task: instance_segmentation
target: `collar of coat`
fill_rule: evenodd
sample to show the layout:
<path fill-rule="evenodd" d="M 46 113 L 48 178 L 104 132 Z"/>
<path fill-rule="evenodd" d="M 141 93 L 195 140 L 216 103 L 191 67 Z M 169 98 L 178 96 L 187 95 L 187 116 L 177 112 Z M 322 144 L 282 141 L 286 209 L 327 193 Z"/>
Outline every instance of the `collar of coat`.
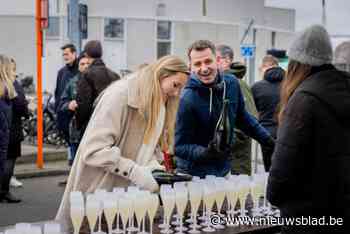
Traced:
<path fill-rule="evenodd" d="M 127 77 L 128 81 L 128 105 L 133 108 L 139 109 L 140 107 L 140 102 L 139 98 L 140 98 L 139 92 L 137 78 L 136 80 L 137 74 L 138 73 L 133 73 Z"/>

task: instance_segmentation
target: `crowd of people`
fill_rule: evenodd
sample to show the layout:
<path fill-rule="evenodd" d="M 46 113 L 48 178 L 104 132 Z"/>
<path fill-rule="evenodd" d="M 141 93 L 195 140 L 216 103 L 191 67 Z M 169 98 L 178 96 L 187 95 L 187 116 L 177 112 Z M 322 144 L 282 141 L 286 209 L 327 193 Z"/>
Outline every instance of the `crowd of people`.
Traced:
<path fill-rule="evenodd" d="M 197 40 L 190 45 L 187 53 L 188 63 L 173 55 L 165 56 L 150 64 L 144 64 L 124 79 L 106 67 L 102 59 L 103 51 L 101 43 L 95 40 L 87 42 L 82 53 L 78 55 L 74 46 L 69 44 L 62 47 L 63 57 L 66 64 L 58 73 L 55 94 L 58 127 L 68 143 L 68 161 L 71 168 L 62 201 L 56 218 L 67 228 L 71 227 L 69 216 L 69 195 L 71 191 L 92 192 L 97 189 L 109 189 L 126 186 L 132 183 L 151 192 L 158 192 L 159 186 L 151 174 L 155 169 L 164 170 L 164 154 L 172 155 L 177 172 L 203 178 L 207 175 L 225 177 L 231 174 L 252 174 L 252 138 L 261 145 L 265 172 L 269 172 L 267 195 L 269 201 L 280 209 L 282 217 L 317 217 L 330 216 L 343 218 L 345 224 L 350 216 L 350 125 L 348 120 L 350 113 L 350 42 L 345 42 L 336 49 L 334 54 L 328 33 L 322 26 L 314 25 L 297 35 L 287 53 L 289 62 L 286 70 L 280 66 L 278 53 L 271 49 L 262 60 L 259 70 L 262 78 L 250 87 L 245 81 L 246 65 L 234 60 L 234 51 L 227 45 L 215 44 L 207 40 Z M 15 75 L 10 60 L 4 56 L 0 56 L 0 97 L 1 137 L 0 172 L 10 171 L 20 150 L 20 134 L 11 140 L 12 130 L 24 112 L 25 100 L 16 86 Z M 283 226 L 282 233 L 318 233 L 327 229 L 320 226 Z M 11 173 L 1 173 L 1 199 L 7 199 L 11 196 L 6 185 Z M 332 233 L 345 233 L 345 226 L 332 227 Z"/>

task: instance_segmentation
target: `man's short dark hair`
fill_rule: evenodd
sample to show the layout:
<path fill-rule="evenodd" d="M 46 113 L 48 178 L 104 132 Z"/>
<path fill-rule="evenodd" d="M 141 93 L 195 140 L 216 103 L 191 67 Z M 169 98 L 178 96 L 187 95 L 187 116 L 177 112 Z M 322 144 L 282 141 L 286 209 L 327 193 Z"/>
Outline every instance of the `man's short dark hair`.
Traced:
<path fill-rule="evenodd" d="M 87 57 L 84 51 L 82 51 L 78 57 L 78 59 L 77 57 L 78 63 L 79 63 L 81 59 L 86 58 L 87 58 Z"/>
<path fill-rule="evenodd" d="M 65 45 L 61 47 L 61 50 L 65 50 L 65 49 L 69 48 L 71 52 L 72 53 L 76 52 L 76 48 L 75 45 L 74 45 L 70 43 L 69 44 L 65 44 Z"/>
<path fill-rule="evenodd" d="M 219 51 L 220 55 L 224 58 L 228 58 L 232 61 L 233 61 L 234 55 L 234 53 L 231 47 L 227 45 L 222 45 L 224 44 L 216 46 L 216 50 Z"/>
<path fill-rule="evenodd" d="M 189 60 L 191 60 L 190 55 L 192 51 L 193 50 L 198 51 L 202 51 L 209 48 L 215 56 L 216 54 L 216 50 L 215 46 L 211 41 L 207 40 L 198 40 L 191 44 L 191 45 L 188 49 L 188 53 L 187 53 Z"/>

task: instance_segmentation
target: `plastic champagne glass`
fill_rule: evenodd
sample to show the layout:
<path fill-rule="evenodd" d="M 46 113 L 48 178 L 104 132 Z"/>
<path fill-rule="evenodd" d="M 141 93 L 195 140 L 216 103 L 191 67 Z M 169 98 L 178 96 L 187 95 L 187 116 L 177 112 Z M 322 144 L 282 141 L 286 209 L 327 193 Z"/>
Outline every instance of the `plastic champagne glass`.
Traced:
<path fill-rule="evenodd" d="M 240 202 L 240 208 L 241 206 L 240 212 L 241 210 L 240 215 L 245 217 L 246 211 L 245 209 L 246 199 L 250 191 L 250 181 L 249 176 L 241 175 L 239 175 L 238 178 L 239 178 L 238 185 L 238 195 Z"/>
<path fill-rule="evenodd" d="M 125 195 L 126 196 L 121 197 L 119 201 L 119 206 L 118 206 L 122 223 L 123 227 L 123 233 L 127 232 L 126 231 L 126 226 L 130 216 L 132 205 L 132 200 Z"/>
<path fill-rule="evenodd" d="M 211 211 L 215 203 L 215 189 L 213 189 L 213 184 L 211 181 L 207 181 L 204 186 L 203 188 L 204 192 L 203 196 L 203 200 L 205 204 L 207 213 L 206 217 L 206 221 L 205 223 L 206 227 L 202 229 L 204 230 L 202 231 L 209 232 L 214 232 L 215 230 L 212 226 L 210 221 L 210 217 L 212 213 Z"/>
<path fill-rule="evenodd" d="M 176 190 L 177 189 L 182 188 L 186 188 L 186 186 L 187 182 L 175 182 L 173 185 L 175 192 Z M 180 216 L 178 212 L 172 216 L 176 219 L 175 221 L 170 224 L 175 225 L 180 225 Z"/>
<path fill-rule="evenodd" d="M 171 185 L 165 184 L 164 184 L 160 186 L 160 196 L 162 200 L 163 201 L 163 196 L 165 196 L 165 193 L 168 193 L 166 192 L 172 189 Z M 166 218 L 164 214 L 163 217 L 164 215 L 163 219 L 163 223 L 161 224 L 159 224 L 159 228 L 166 228 L 168 224 L 166 222 Z M 163 211 L 164 209 L 164 201 L 163 203 L 162 201 L 163 207 Z"/>
<path fill-rule="evenodd" d="M 129 225 L 127 229 L 127 231 L 131 232 L 135 232 L 139 231 L 137 227 L 135 227 L 134 220 L 135 208 L 135 203 L 137 196 L 139 192 L 139 189 L 135 186 L 132 186 L 128 187 L 126 195 L 130 197 L 131 203 L 130 211 L 129 216 Z"/>
<path fill-rule="evenodd" d="M 170 223 L 171 215 L 174 209 L 175 205 L 175 192 L 174 190 L 170 188 L 171 189 L 166 189 L 166 191 L 162 194 L 162 198 L 164 211 L 164 217 L 166 221 L 166 224 L 165 229 L 161 230 L 161 233 L 165 233 L 169 234 L 173 232 L 172 231 L 170 228 Z"/>
<path fill-rule="evenodd" d="M 148 214 L 150 222 L 150 234 L 153 234 L 153 225 L 154 219 L 159 207 L 159 200 L 158 195 L 154 194 L 151 194 L 148 199 L 149 199 L 148 210 Z"/>
<path fill-rule="evenodd" d="M 100 203 L 100 208 L 98 214 L 98 232 L 97 230 L 96 234 L 106 234 L 106 233 L 102 231 L 102 224 L 103 206 L 103 202 L 106 198 L 107 199 L 108 194 L 106 190 L 104 189 L 97 189 L 96 191 L 95 189 L 95 194 Z"/>
<path fill-rule="evenodd" d="M 115 217 L 116 216 L 118 207 L 117 206 L 117 202 L 111 198 L 108 198 L 108 199 L 104 201 L 103 206 L 104 212 L 106 219 L 108 227 L 108 232 L 111 233 L 112 233 L 112 228 Z"/>
<path fill-rule="evenodd" d="M 220 177 L 215 180 L 215 199 L 217 207 L 218 214 L 221 218 L 223 216 L 221 212 L 222 207 L 225 199 L 226 193 L 225 189 L 226 187 L 226 181 L 224 178 Z M 221 224 L 217 224 L 216 226 L 215 224 L 215 228 L 220 229 L 224 229 L 225 227 L 225 226 Z"/>
<path fill-rule="evenodd" d="M 4 234 L 23 234 L 19 232 L 15 229 L 8 229 L 6 230 L 5 230 Z"/>
<path fill-rule="evenodd" d="M 191 214 L 192 216 L 193 224 L 189 226 L 192 228 L 192 229 L 188 231 L 189 233 L 194 234 L 200 233 L 200 231 L 196 229 L 199 227 L 200 227 L 197 223 L 197 219 L 196 219 L 198 211 L 202 198 L 202 191 L 201 184 L 197 183 L 192 183 L 194 184 L 189 185 L 188 190 L 189 188 L 189 198 L 191 206 Z"/>
<path fill-rule="evenodd" d="M 79 234 L 80 229 L 84 216 L 84 207 L 80 206 L 71 205 L 70 209 L 70 213 L 71 219 L 73 226 L 74 230 L 74 234 Z"/>
<path fill-rule="evenodd" d="M 27 233 L 29 234 L 32 227 L 33 226 L 29 223 L 17 223 L 16 225 L 15 223 L 15 227 L 14 229 L 19 233 L 27 234 Z"/>
<path fill-rule="evenodd" d="M 89 226 L 92 234 L 96 233 L 94 231 L 99 213 L 100 209 L 100 202 L 94 194 L 89 194 L 87 195 L 86 204 L 86 214 Z"/>
<path fill-rule="evenodd" d="M 135 196 L 134 204 L 135 210 L 134 208 L 135 214 L 135 215 L 139 231 L 140 231 L 141 233 L 142 229 L 141 223 L 144 222 L 145 217 L 147 210 L 147 194 L 146 196 L 142 193 L 140 193 Z"/>
<path fill-rule="evenodd" d="M 44 234 L 61 234 L 60 225 L 57 223 L 45 223 L 44 226 Z"/>
<path fill-rule="evenodd" d="M 30 228 L 30 232 L 28 232 L 28 234 L 42 234 L 42 230 L 40 226 L 33 226 Z M 26 233 L 22 233 L 25 234 L 26 234 Z"/>
<path fill-rule="evenodd" d="M 179 227 L 174 230 L 178 230 L 177 234 L 182 234 L 184 233 L 182 232 L 187 230 L 187 228 L 183 227 L 183 220 L 184 214 L 188 201 L 188 191 L 186 187 L 179 187 L 173 190 L 175 190 L 175 200 L 178 216 L 179 214 Z"/>

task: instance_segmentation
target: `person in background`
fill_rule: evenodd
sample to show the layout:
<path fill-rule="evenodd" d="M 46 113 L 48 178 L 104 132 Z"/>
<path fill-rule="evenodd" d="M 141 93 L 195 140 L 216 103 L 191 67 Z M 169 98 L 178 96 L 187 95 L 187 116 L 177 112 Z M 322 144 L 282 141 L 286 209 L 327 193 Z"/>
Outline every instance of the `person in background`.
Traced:
<path fill-rule="evenodd" d="M 120 80 L 120 76 L 105 66 L 105 65 L 102 59 L 103 52 L 101 42 L 96 40 L 91 41 L 87 42 L 84 48 L 85 55 L 88 59 L 89 67 L 85 73 L 82 76 L 77 83 L 77 89 L 76 102 L 77 106 L 75 111 L 75 115 L 77 126 L 82 135 L 83 135 L 86 128 L 90 119 L 94 106 L 94 101 L 102 91 L 114 81 Z"/>
<path fill-rule="evenodd" d="M 333 61 L 335 65 L 338 69 L 343 71 L 350 72 L 350 40 L 348 41 L 343 42 L 336 47 L 334 54 L 334 61 Z"/>
<path fill-rule="evenodd" d="M 83 74 L 87 69 L 89 65 L 89 59 L 84 55 L 83 51 L 82 54 L 78 59 L 78 66 L 79 72 L 74 78 L 70 80 L 65 89 L 61 97 L 60 105 L 59 107 L 59 111 L 64 112 L 72 112 L 73 116 L 70 122 L 69 129 L 69 135 L 70 139 L 69 139 L 71 146 L 72 150 L 72 156 L 69 160 L 69 165 L 72 166 L 79 143 L 82 135 L 76 125 L 76 119 L 74 114 L 78 105 L 76 100 L 77 90 L 77 83 Z"/>
<path fill-rule="evenodd" d="M 280 87 L 285 75 L 285 71 L 278 65 L 278 61 L 273 55 L 267 55 L 263 58 L 260 70 L 263 75 L 263 79 L 255 83 L 252 87 L 252 92 L 254 99 L 259 115 L 259 123 L 267 129 L 273 138 L 276 138 L 277 131 L 278 125 L 276 114 L 277 108 L 280 101 Z M 262 147 L 263 160 L 265 171 L 269 171 L 271 164 L 271 152 Z"/>
<path fill-rule="evenodd" d="M 63 226 L 65 231 L 72 228 L 69 209 L 69 195 L 71 191 L 93 192 L 97 189 L 105 189 L 110 192 L 114 187 L 127 187 L 132 183 L 141 188 L 153 192 L 158 191 L 159 187 L 152 175 L 153 169 L 163 169 L 157 160 L 163 150 L 171 150 L 174 144 L 174 128 L 179 95 L 188 78 L 188 68 L 184 61 L 174 56 L 169 55 L 164 57 L 136 72 L 131 74 L 127 78 L 111 84 L 99 97 L 95 108 L 78 149 L 75 161 L 71 170 L 65 192 L 56 218 Z M 80 233 L 90 233 L 87 223 L 84 223 Z"/>
<path fill-rule="evenodd" d="M 216 50 L 219 60 L 218 64 L 220 69 L 226 74 L 232 75 L 238 79 L 239 85 L 244 99 L 245 107 L 248 113 L 257 118 L 257 112 L 251 90 L 247 83 L 243 79 L 246 73 L 246 66 L 239 62 L 234 62 L 234 53 L 231 47 L 224 45 L 217 45 Z M 252 142 L 250 137 L 249 137 L 240 130 L 235 128 L 234 133 L 235 131 L 236 140 L 232 150 L 233 154 L 231 172 L 237 174 L 251 174 L 252 170 L 251 169 L 252 163 L 251 156 L 252 158 L 251 150 L 252 146 L 251 145 Z"/>
<path fill-rule="evenodd" d="M 0 202 L 16 203 L 20 201 L 20 200 L 14 197 L 9 191 L 9 184 L 11 176 L 8 169 L 9 167 L 8 160 L 8 149 L 10 141 L 10 134 L 12 119 L 12 100 L 17 97 L 17 93 L 13 84 L 14 80 L 15 73 L 13 71 L 13 66 L 10 59 L 7 56 L 0 54 L 0 124 L 0 188 Z"/>
<path fill-rule="evenodd" d="M 271 55 L 275 58 L 276 58 L 278 62 L 278 66 L 282 68 L 282 69 L 286 71 L 288 66 L 288 60 L 287 51 L 282 49 L 271 48 L 273 49 L 269 49 L 266 51 L 266 55 Z"/>
<path fill-rule="evenodd" d="M 286 225 L 282 227 L 282 233 L 349 233 L 350 203 L 350 77 L 349 73 L 338 71 L 332 64 L 332 47 L 329 35 L 323 26 L 314 25 L 307 28 L 296 37 L 288 51 L 289 60 L 288 71 L 281 89 L 281 106 L 278 117 L 279 125 L 275 150 L 273 154 L 271 167 L 269 173 L 267 192 L 267 199 L 280 209 L 282 219 L 291 218 L 310 217 L 314 219 L 324 219 L 328 224 L 332 216 L 341 220 L 342 225 L 333 225 L 329 226 L 319 225 Z"/>
<path fill-rule="evenodd" d="M 17 113 L 17 117 L 13 116 L 12 122 L 16 122 L 13 124 L 17 127 L 12 127 L 13 131 L 17 133 L 11 133 L 12 138 L 12 142 L 14 141 L 13 136 L 19 140 L 19 146 L 16 143 L 13 145 L 15 149 L 17 145 L 17 151 L 15 152 L 10 152 L 7 156 L 13 155 L 11 156 L 17 155 L 18 157 L 21 156 L 21 144 L 20 142 L 24 140 L 23 130 L 22 123 L 22 118 L 18 117 L 20 116 L 25 118 L 29 118 L 28 101 L 26 100 L 25 93 L 24 89 L 21 82 L 18 82 L 17 77 L 18 79 L 16 68 L 16 63 L 14 59 L 10 59 L 13 66 L 13 70 L 15 74 L 15 77 L 14 86 L 18 96 L 15 100 L 16 100 L 13 104 L 17 106 L 13 108 Z M 12 176 L 10 180 L 10 186 L 13 187 L 22 187 L 23 183 L 21 182 L 13 175 L 14 171 L 14 164 L 11 172 Z M 12 147 L 9 147 L 9 151 L 11 151 Z M 12 145 L 10 141 L 10 146 Z M 11 142 L 11 137 L 10 140 Z"/>
<path fill-rule="evenodd" d="M 13 175 L 16 161 L 17 158 L 21 156 L 21 143 L 24 139 L 22 121 L 22 117 L 28 118 L 29 116 L 28 103 L 25 97 L 23 88 L 20 84 L 16 79 L 16 64 L 14 60 L 15 59 L 11 59 L 12 73 L 9 79 L 13 79 L 13 85 L 17 94 L 16 98 L 13 98 L 11 102 L 12 106 L 12 113 L 9 144 L 7 154 L 7 158 L 5 166 L 5 174 L 3 184 L 3 191 L 7 191 L 7 198 L 8 202 L 16 203 L 21 201 L 21 199 L 16 198 L 9 190 L 11 183 L 17 185 L 22 185 L 22 183 L 16 180 Z"/>
<path fill-rule="evenodd" d="M 69 124 L 72 117 L 72 113 L 59 111 L 59 108 L 61 100 L 62 94 L 67 85 L 72 78 L 78 73 L 78 69 L 76 47 L 72 44 L 67 44 L 61 47 L 63 59 L 65 64 L 65 66 L 60 69 L 57 76 L 56 85 L 54 93 L 55 99 L 55 107 L 57 128 L 64 138 L 68 145 L 67 154 L 68 152 L 68 164 L 71 159 L 72 155 L 72 151 L 69 140 Z M 60 181 L 58 185 L 65 185 L 67 181 Z"/>
<path fill-rule="evenodd" d="M 205 40 L 195 41 L 188 49 L 188 56 L 191 68 L 191 74 L 190 79 L 183 91 L 181 95 L 178 113 L 176 122 L 175 139 L 175 149 L 177 172 L 184 173 L 203 178 L 207 175 L 214 175 L 219 177 L 223 177 L 231 173 L 231 168 L 232 148 L 235 138 L 233 132 L 235 127 L 241 129 L 244 133 L 260 142 L 261 144 L 268 145 L 273 149 L 274 142 L 269 134 L 257 121 L 257 120 L 246 111 L 243 96 L 238 81 L 230 75 L 224 75 L 218 71 L 218 63 L 219 59 L 216 53 L 216 49 L 212 42 Z M 228 115 L 221 115 L 225 103 Z M 224 127 L 222 130 L 217 128 L 218 123 L 223 123 Z"/>

